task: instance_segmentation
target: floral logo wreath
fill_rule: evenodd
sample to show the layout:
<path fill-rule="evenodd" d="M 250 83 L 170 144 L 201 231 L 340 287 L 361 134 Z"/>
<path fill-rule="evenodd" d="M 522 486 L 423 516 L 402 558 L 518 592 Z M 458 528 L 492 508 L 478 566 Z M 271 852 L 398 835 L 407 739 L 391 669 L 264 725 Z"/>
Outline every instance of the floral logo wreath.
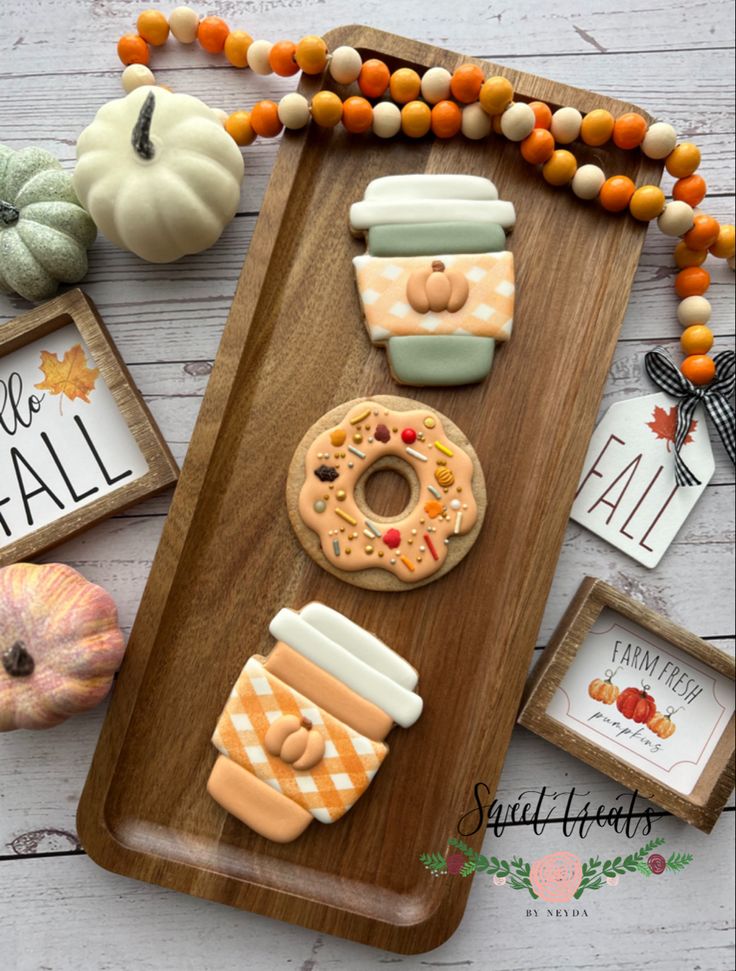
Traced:
<path fill-rule="evenodd" d="M 584 863 L 571 852 L 562 851 L 548 855 L 530 864 L 518 856 L 509 861 L 481 855 L 458 838 L 449 838 L 448 843 L 455 852 L 420 854 L 419 860 L 434 877 L 450 875 L 466 877 L 476 872 L 485 872 L 492 876 L 494 886 L 507 886 L 515 890 L 526 890 L 532 898 L 555 904 L 562 904 L 581 897 L 586 891 L 597 890 L 604 886 L 617 886 L 622 875 L 637 873 L 643 876 L 660 875 L 666 871 L 679 872 L 692 862 L 693 854 L 673 852 L 668 859 L 654 851 L 665 843 L 664 839 L 657 837 L 638 850 L 624 857 L 620 856 L 602 861 L 596 856 Z"/>

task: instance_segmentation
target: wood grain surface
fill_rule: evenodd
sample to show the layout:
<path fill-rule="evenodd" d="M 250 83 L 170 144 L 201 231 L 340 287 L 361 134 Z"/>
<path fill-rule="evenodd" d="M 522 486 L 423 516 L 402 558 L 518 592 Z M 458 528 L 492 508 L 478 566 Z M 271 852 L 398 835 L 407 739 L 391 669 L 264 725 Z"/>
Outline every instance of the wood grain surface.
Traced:
<path fill-rule="evenodd" d="M 663 878 L 653 895 L 651 881 L 624 885 L 588 905 L 586 918 L 527 917 L 522 896 L 476 880 L 459 932 L 428 956 L 401 957 L 118 877 L 91 864 L 78 846 L 73 816 L 104 713 L 100 708 L 47 733 L 18 733 L 0 738 L 0 952 L 10 968 L 209 969 L 378 969 L 388 962 L 413 971 L 429 967 L 486 967 L 489 948 L 498 969 L 537 968 L 544 953 L 570 968 L 615 971 L 632 966 L 649 971 L 732 971 L 734 804 L 708 838 L 670 817 L 657 822 L 654 833 L 696 856 L 687 878 Z M 733 221 L 733 2 L 713 0 L 694 6 L 681 0 L 618 0 L 614 6 L 561 0 L 548 10 L 534 0 L 520 0 L 513 8 L 472 0 L 452 9 L 423 0 L 378 1 L 360 15 L 372 24 L 610 95 L 631 98 L 702 146 L 709 210 L 724 221 Z M 184 457 L 279 141 L 258 142 L 246 151 L 246 174 L 240 211 L 216 248 L 170 267 L 149 266 L 98 238 L 84 285 L 95 299 L 130 371 L 178 461 Z M 140 6 L 127 0 L 84 0 L 72 5 L 45 0 L 10 1 L 1 11 L 0 140 L 14 147 L 43 144 L 71 168 L 76 137 L 102 103 L 120 93 L 115 41 L 132 26 Z M 601 576 L 733 654 L 734 475 L 719 443 L 713 443 L 718 468 L 714 480 L 657 570 L 648 571 L 575 524 L 570 523 L 536 642 L 544 646 L 585 572 Z M 114 593 L 125 630 L 130 629 L 170 502 L 162 495 L 99 525 L 45 557 L 70 563 Z M 642 366 L 643 352 L 662 343 L 678 353 L 670 242 L 653 229 L 648 233 L 601 406 L 651 391 Z M 622 787 L 521 728 L 516 728 L 496 795 L 506 805 L 533 787 L 576 788 L 581 800 L 614 805 Z M 159 79 L 230 110 L 293 89 L 293 79 L 246 77 L 200 51 L 171 44 L 154 56 Z M 224 0 L 209 9 L 261 38 L 296 37 L 355 19 L 357 7 L 349 0 L 308 0 L 244 5 Z M 559 848 L 608 856 L 632 844 L 625 836 L 594 828 L 586 840 L 564 839 L 556 826 L 540 835 L 524 824 L 486 835 L 484 852 L 532 859 Z M 733 274 L 720 265 L 714 272 L 714 327 L 719 346 L 733 346 Z M 29 309 L 20 299 L 0 297 L 0 323 Z M 416 812 L 434 812 L 419 792 Z"/>
<path fill-rule="evenodd" d="M 283 141 L 172 507 L 79 810 L 78 827 L 87 852 L 107 868 L 395 951 L 413 953 L 432 949 L 451 936 L 462 915 L 471 881 L 428 881 L 405 834 L 411 829 L 419 845 L 444 844 L 476 780 L 487 779 L 492 795 L 498 780 L 577 481 L 645 234 L 643 227 L 625 218 L 615 219 L 543 184 L 532 185 L 510 143 L 384 143 L 314 128 Z M 351 260 L 359 246 L 344 229 L 348 208 L 375 174 L 419 171 L 480 173 L 493 178 L 518 209 L 512 244 L 517 266 L 516 332 L 508 353 L 499 354 L 491 379 L 471 388 L 426 389 L 416 395 L 457 422 L 474 445 L 486 476 L 490 505 L 486 526 L 468 557 L 439 584 L 395 597 L 354 589 L 334 580 L 304 557 L 291 534 L 281 492 L 292 453 L 307 427 L 332 407 L 355 396 L 396 392 L 380 349 L 372 348 L 360 327 Z M 420 672 L 425 708 L 420 724 L 395 743 L 391 759 L 369 794 L 338 827 L 310 829 L 295 845 L 274 846 L 246 831 L 207 799 L 203 782 L 212 762 L 208 739 L 219 709 L 246 655 L 268 644 L 267 623 L 281 606 L 299 607 L 314 598 L 340 610 L 396 647 Z M 368 56 L 421 66 L 461 63 L 461 56 L 365 28 L 349 27 L 330 32 L 329 47 L 350 44 Z M 484 65 L 487 73 L 507 72 L 519 97 L 589 110 L 602 104 L 618 115 L 632 106 L 493 65 Z M 658 180 L 662 165 L 614 150 L 596 154 L 641 184 Z M 412 795 L 420 784 L 439 811 L 413 821 Z M 471 700 L 462 696 L 471 679 L 478 689 Z M 381 850 L 395 861 L 390 869 L 381 863 Z M 302 90 L 313 93 L 317 82 L 306 79 Z"/>

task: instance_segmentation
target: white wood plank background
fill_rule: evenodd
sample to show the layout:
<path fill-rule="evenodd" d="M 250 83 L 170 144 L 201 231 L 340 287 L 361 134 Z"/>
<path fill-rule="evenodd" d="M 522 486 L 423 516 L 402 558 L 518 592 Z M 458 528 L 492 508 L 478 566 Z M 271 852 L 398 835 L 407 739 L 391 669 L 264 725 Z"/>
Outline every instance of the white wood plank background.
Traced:
<path fill-rule="evenodd" d="M 653 834 L 696 856 L 688 871 L 650 881 L 634 877 L 581 899 L 587 917 L 526 917 L 532 900 L 478 877 L 461 927 L 447 945 L 414 959 L 391 955 L 110 875 L 94 865 L 79 847 L 74 828 L 75 808 L 104 713 L 104 706 L 49 733 L 17 733 L 0 739 L 0 969 L 35 969 L 288 969 L 465 967 L 527 970 L 542 967 L 703 971 L 733 971 L 734 800 L 709 838 L 669 817 L 655 823 Z M 291 37 L 358 20 L 639 103 L 701 144 L 710 195 L 708 210 L 731 222 L 734 214 L 734 4 L 728 0 L 618 0 L 615 10 L 601 0 L 518 1 L 514 4 L 472 0 L 450 6 L 424 0 L 378 1 L 364 8 L 349 0 L 224 0 L 210 10 L 259 37 Z M 248 150 L 241 210 L 216 249 L 173 266 L 151 267 L 98 240 L 86 283 L 178 459 L 183 459 L 277 147 L 264 142 Z M 0 7 L 0 141 L 16 148 L 33 143 L 49 148 L 71 168 L 76 137 L 101 103 L 118 94 L 117 36 L 130 29 L 143 4 L 124 0 L 4 0 Z M 730 652 L 734 651 L 734 470 L 718 445 L 716 477 L 658 570 L 649 572 L 571 523 L 537 642 L 543 646 L 584 573 L 602 576 Z M 168 497 L 159 497 L 97 527 L 47 557 L 70 563 L 114 593 L 126 632 L 132 623 L 167 509 Z M 602 406 L 648 391 L 641 355 L 654 344 L 677 344 L 669 244 L 654 230 L 647 241 Z M 513 803 L 525 789 L 567 790 L 573 785 L 595 804 L 613 805 L 621 787 L 519 728 L 508 754 L 497 798 Z M 172 46 L 155 56 L 159 79 L 229 109 L 290 89 L 290 80 L 244 77 L 197 52 Z M 645 841 L 595 829 L 585 840 L 563 838 L 555 826 L 538 836 L 528 827 L 516 826 L 485 840 L 486 851 L 531 859 L 564 847 L 582 855 L 613 854 Z M 720 348 L 733 345 L 733 275 L 722 266 L 714 279 L 715 327 Z M 0 323 L 27 308 L 22 301 L 0 297 Z"/>

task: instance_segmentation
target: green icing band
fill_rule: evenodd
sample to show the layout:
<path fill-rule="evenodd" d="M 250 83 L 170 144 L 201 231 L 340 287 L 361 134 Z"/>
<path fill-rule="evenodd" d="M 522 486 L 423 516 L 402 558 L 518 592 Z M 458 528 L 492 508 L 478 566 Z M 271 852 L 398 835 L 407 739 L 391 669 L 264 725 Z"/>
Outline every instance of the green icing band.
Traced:
<path fill-rule="evenodd" d="M 490 337 L 443 335 L 392 336 L 387 343 L 387 352 L 392 372 L 398 381 L 404 384 L 418 386 L 447 386 L 475 383 L 481 381 L 490 373 L 496 341 Z"/>
<path fill-rule="evenodd" d="M 373 226 L 368 233 L 368 252 L 375 257 L 412 256 L 497 252 L 505 250 L 506 235 L 502 227 L 496 223 L 438 222 L 419 224 L 384 224 Z"/>

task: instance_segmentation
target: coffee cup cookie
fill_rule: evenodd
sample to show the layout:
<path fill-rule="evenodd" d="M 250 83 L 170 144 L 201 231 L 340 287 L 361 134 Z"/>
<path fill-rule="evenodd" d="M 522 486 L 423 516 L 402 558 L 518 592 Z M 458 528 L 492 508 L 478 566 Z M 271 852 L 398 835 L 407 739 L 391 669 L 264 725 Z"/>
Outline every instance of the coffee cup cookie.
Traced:
<path fill-rule="evenodd" d="M 470 550 L 480 532 L 486 508 L 486 490 L 481 466 L 472 445 L 456 425 L 440 412 L 412 399 L 381 395 L 349 401 L 324 414 L 307 432 L 294 453 L 287 478 L 287 507 L 294 530 L 302 546 L 318 565 L 342 580 L 365 589 L 396 592 L 412 589 L 438 579 L 458 564 Z M 366 500 L 366 483 L 374 474 L 388 468 L 406 479 L 411 497 L 403 510 L 394 515 L 379 515 Z"/>

